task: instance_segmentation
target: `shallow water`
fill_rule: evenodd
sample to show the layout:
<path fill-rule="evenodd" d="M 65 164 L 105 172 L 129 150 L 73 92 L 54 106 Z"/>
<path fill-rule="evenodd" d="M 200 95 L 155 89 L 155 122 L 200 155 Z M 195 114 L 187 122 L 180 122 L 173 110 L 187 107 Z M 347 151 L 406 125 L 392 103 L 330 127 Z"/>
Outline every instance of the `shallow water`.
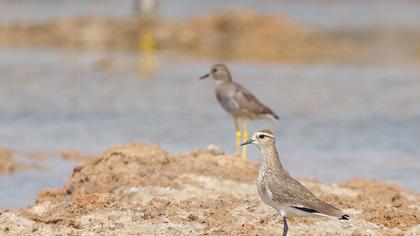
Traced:
<path fill-rule="evenodd" d="M 137 69 L 137 58 L 135 54 L 123 53 L 88 52 L 52 49 L 34 49 L 0 48 L 0 146 L 15 149 L 18 153 L 30 150 L 55 150 L 65 148 L 91 153 L 98 153 L 113 145 L 141 141 L 161 145 L 170 152 L 189 151 L 211 143 L 221 146 L 228 154 L 233 152 L 234 136 L 232 119 L 218 106 L 213 90 L 216 84 L 211 80 L 198 81 L 198 77 L 207 72 L 213 61 L 174 58 L 169 56 L 161 56 L 160 69 L 153 77 L 141 76 Z M 306 65 L 264 64 L 232 61 L 227 62 L 235 79 L 253 91 L 261 100 L 281 115 L 279 122 L 257 121 L 250 124 L 250 131 L 266 128 L 273 129 L 279 138 L 277 145 L 283 162 L 292 175 L 298 177 L 313 177 L 327 182 L 338 181 L 353 177 L 373 178 L 400 184 L 405 187 L 420 190 L 420 70 L 414 66 L 383 67 L 363 66 L 349 66 L 328 64 Z M 33 201 L 40 188 L 60 186 L 69 176 L 74 163 L 50 158 L 44 161 L 50 167 L 50 171 L 32 171 L 0 176 L 0 207 L 21 207 Z M 103 69 L 97 62 L 105 58 L 112 59 L 115 65 L 114 69 Z M 253 160 L 260 161 L 255 147 L 249 147 L 249 157 Z"/>
<path fill-rule="evenodd" d="M 42 164 L 42 167 L 30 169 L 10 174 L 0 175 L 0 200 L 1 198 L 0 207 L 3 208 L 21 208 L 26 206 L 31 203 L 34 203 L 37 196 L 41 189 L 50 188 L 61 188 L 69 177 L 72 170 L 76 162 L 65 161 L 57 155 L 50 155 L 43 160 L 38 161 L 30 160 L 26 154 L 28 152 L 16 151 L 14 157 L 15 159 L 21 163 L 25 163 L 29 165 L 31 163 Z"/>
<path fill-rule="evenodd" d="M 406 43 L 395 38 L 408 38 L 402 31 L 413 32 L 420 26 L 420 1 L 383 2 L 371 1 L 264 1 L 264 5 L 253 1 L 223 1 L 161 0 L 159 13 L 163 18 L 178 19 L 240 8 L 286 15 L 308 26 L 324 30 L 343 31 L 368 29 L 383 32 L 384 56 L 394 58 L 387 66 L 336 65 L 332 64 L 300 65 L 249 63 L 228 61 L 235 79 L 253 91 L 264 102 L 281 115 L 280 122 L 257 121 L 250 124 L 250 131 L 266 128 L 274 129 L 278 137 L 278 146 L 282 160 L 291 174 L 297 177 L 313 177 L 327 182 L 338 181 L 353 177 L 373 178 L 396 183 L 420 192 L 420 69 L 409 65 L 396 54 L 386 55 L 394 47 L 402 48 Z M 233 124 L 230 117 L 219 107 L 213 93 L 214 81 L 197 81 L 198 77 L 208 71 L 212 61 L 160 56 L 160 69 L 154 77 L 140 76 L 137 67 L 137 55 L 128 53 L 83 52 L 71 50 L 0 48 L 0 147 L 13 148 L 19 161 L 29 162 L 25 153 L 32 150 L 45 150 L 49 153 L 65 148 L 96 154 L 113 145 L 142 141 L 161 145 L 170 152 L 188 151 L 212 143 L 221 146 L 228 154 L 233 152 Z M 0 22 L 38 22 L 60 17 L 83 16 L 105 16 L 118 17 L 132 14 L 131 1 L 102 0 L 98 1 L 52 1 L 46 0 L 20 1 L 0 1 Z M 75 162 L 62 161 L 57 154 L 50 154 L 42 163 L 47 170 L 32 170 L 9 175 L 0 175 L 0 207 L 23 207 L 33 201 L 41 188 L 61 186 L 70 174 Z M 105 69 L 98 64 L 105 57 L 115 61 L 115 69 Z M 249 147 L 249 159 L 259 161 L 259 155 L 255 147 Z"/>

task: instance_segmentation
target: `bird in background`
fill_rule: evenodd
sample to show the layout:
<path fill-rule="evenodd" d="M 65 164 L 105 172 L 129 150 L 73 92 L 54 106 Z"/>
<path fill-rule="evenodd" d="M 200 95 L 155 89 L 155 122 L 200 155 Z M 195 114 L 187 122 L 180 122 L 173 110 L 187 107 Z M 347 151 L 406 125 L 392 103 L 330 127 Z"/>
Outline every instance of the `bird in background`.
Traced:
<path fill-rule="evenodd" d="M 263 202 L 275 209 L 283 220 L 283 236 L 286 236 L 288 231 L 287 216 L 322 216 L 329 217 L 341 220 L 348 220 L 349 216 L 345 214 L 339 209 L 319 199 L 301 184 L 297 180 L 293 179 L 283 167 L 278 155 L 274 134 L 268 130 L 261 130 L 253 134 L 252 138 L 241 144 L 242 146 L 250 144 L 254 144 L 259 148 L 263 161 L 261 165 L 257 181 L 257 190 Z"/>
<path fill-rule="evenodd" d="M 207 74 L 200 77 L 201 80 L 211 76 L 216 82 L 216 86 L 215 91 L 217 100 L 224 109 L 226 111 L 232 115 L 235 127 L 235 135 L 236 139 L 235 144 L 235 155 L 240 155 L 241 131 L 238 123 L 238 119 L 242 119 L 242 131 L 243 141 L 248 140 L 247 120 L 264 119 L 278 120 L 279 116 L 268 107 L 259 101 L 249 90 L 232 80 L 231 74 L 227 66 L 223 64 L 215 64 L 211 69 L 210 73 Z M 246 160 L 247 157 L 245 145 L 242 149 L 242 159 Z"/>

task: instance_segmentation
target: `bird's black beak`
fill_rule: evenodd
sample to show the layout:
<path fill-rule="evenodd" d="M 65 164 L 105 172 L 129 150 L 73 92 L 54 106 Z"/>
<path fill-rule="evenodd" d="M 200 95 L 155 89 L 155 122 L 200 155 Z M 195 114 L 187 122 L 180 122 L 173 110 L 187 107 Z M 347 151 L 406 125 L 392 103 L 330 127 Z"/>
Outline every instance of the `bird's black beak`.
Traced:
<path fill-rule="evenodd" d="M 202 76 L 198 79 L 201 79 L 199 80 L 204 79 L 210 76 L 209 72 L 208 74 L 206 74 Z"/>
<path fill-rule="evenodd" d="M 249 145 L 247 144 L 251 144 L 255 141 L 252 139 L 248 139 L 248 140 L 241 144 L 240 145 L 240 146 Z"/>

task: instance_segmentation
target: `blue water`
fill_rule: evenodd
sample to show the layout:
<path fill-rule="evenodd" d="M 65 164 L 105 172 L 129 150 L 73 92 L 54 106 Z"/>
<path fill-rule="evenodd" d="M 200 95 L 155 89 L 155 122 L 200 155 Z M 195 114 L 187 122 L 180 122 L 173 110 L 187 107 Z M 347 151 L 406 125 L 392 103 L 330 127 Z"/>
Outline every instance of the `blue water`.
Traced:
<path fill-rule="evenodd" d="M 403 54 L 413 53 L 413 47 L 400 40 L 414 35 L 396 34 L 394 30 L 413 32 L 420 28 L 420 2 L 414 1 L 383 2 L 371 1 L 257 1 L 218 1 L 166 0 L 160 2 L 159 14 L 166 19 L 180 19 L 240 8 L 285 15 L 309 27 L 337 31 L 368 30 L 383 34 L 373 51 L 371 63 L 294 65 L 270 63 L 248 63 L 237 61 L 227 61 L 235 80 L 252 90 L 258 98 L 281 115 L 280 122 L 256 121 L 249 125 L 250 131 L 268 128 L 276 132 L 281 160 L 294 177 L 313 177 L 325 182 L 341 181 L 353 177 L 373 178 L 394 183 L 420 191 L 420 73 L 419 64 Z M 233 153 L 234 137 L 232 119 L 218 106 L 213 90 L 215 85 L 213 80 L 198 81 L 198 77 L 206 73 L 216 61 L 160 55 L 160 69 L 153 77 L 139 74 L 137 54 L 112 52 L 87 52 L 72 50 L 44 48 L 10 48 L 2 47 L 0 53 L 0 147 L 14 149 L 17 160 L 30 163 L 27 153 L 36 150 L 45 150 L 48 154 L 43 162 L 47 169 L 34 169 L 9 175 L 0 175 L 0 207 L 11 208 L 22 207 L 33 202 L 40 189 L 60 187 L 69 176 L 75 163 L 61 160 L 56 151 L 65 148 L 87 153 L 97 154 L 114 145 L 141 141 L 159 145 L 171 152 L 184 152 L 211 144 L 216 144 L 229 153 Z M 78 16 L 95 16 L 119 17 L 132 15 L 132 1 L 103 0 L 99 1 L 58 1 L 40 0 L 34 1 L 0 1 L 0 23 L 17 22 L 40 22 L 54 18 Z M 105 69 L 97 64 L 104 59 L 115 60 L 114 69 Z M 258 162 L 260 158 L 255 147 L 249 147 L 249 158 Z"/>
<path fill-rule="evenodd" d="M 0 146 L 19 151 L 36 150 L 55 150 L 66 148 L 96 154 L 113 145 L 142 141 L 160 145 L 171 152 L 189 151 L 211 143 L 221 146 L 228 154 L 233 152 L 234 139 L 232 119 L 219 107 L 213 92 L 216 83 L 211 80 L 198 81 L 198 76 L 207 73 L 214 61 L 183 59 L 161 56 L 160 69 L 154 77 L 141 76 L 138 71 L 136 55 L 127 53 L 86 52 L 56 49 L 13 49 L 2 48 L 0 52 L 0 139 Z M 400 184 L 405 187 L 420 190 L 420 70 L 414 66 L 400 66 L 391 68 L 383 66 L 351 66 L 328 64 L 304 65 L 268 64 L 227 61 L 236 80 L 252 90 L 261 100 L 281 115 L 281 121 L 255 121 L 250 126 L 250 131 L 266 128 L 274 130 L 279 140 L 277 145 L 283 162 L 292 175 L 299 177 L 312 177 L 328 182 L 344 180 L 353 177 L 373 178 Z M 39 189 L 60 186 L 69 175 L 74 163 L 57 160 L 48 164 L 53 170 L 24 172 L 0 177 L 0 191 L 1 207 L 20 207 L 32 202 Z M 97 66 L 99 59 L 112 58 L 118 66 L 112 70 L 104 69 Z M 250 147 L 249 155 L 252 160 L 259 161 L 259 155 L 254 147 Z"/>

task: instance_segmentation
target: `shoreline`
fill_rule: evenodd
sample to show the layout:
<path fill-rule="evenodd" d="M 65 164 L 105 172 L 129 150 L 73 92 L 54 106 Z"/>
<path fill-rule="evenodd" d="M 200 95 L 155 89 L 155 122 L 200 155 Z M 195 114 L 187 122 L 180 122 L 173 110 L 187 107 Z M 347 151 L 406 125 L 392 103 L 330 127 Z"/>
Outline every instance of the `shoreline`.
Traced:
<path fill-rule="evenodd" d="M 280 14 L 266 13 L 259 13 L 252 10 L 244 9 L 224 12 L 213 15 L 194 16 L 190 18 L 173 20 L 162 18 L 150 20 L 127 16 L 115 17 L 94 17 L 82 16 L 62 17 L 50 19 L 44 22 L 9 22 L 0 24 L 0 46 L 29 47 L 55 47 L 87 50 L 130 50 L 136 52 L 140 50 L 139 46 L 142 35 L 153 35 L 156 53 L 176 54 L 185 57 L 203 58 L 217 60 L 224 59 L 268 62 L 307 63 L 327 62 L 346 63 L 358 62 L 362 64 L 367 62 L 378 61 L 383 63 L 412 62 L 418 63 L 420 59 L 420 48 L 418 44 L 420 31 L 410 28 L 383 28 L 371 27 L 367 28 L 319 29 L 315 27 L 302 24 L 293 19 Z M 397 55 L 399 60 L 393 60 L 392 55 Z M 393 44 L 404 45 L 397 49 Z"/>
<path fill-rule="evenodd" d="M 243 162 L 237 158 L 225 154 L 216 148 L 210 148 L 177 154 L 171 154 L 157 146 L 140 143 L 110 148 L 99 156 L 89 159 L 85 163 L 75 167 L 72 175 L 60 189 L 46 189 L 40 192 L 34 204 L 19 210 L 0 210 L 1 232 L 11 234 L 31 234 L 38 235 L 60 233 L 72 233 L 78 235 L 84 233 L 103 233 L 128 234 L 132 233 L 151 234 L 169 233 L 174 234 L 242 234 L 247 235 L 258 234 L 265 235 L 281 231 L 281 226 L 274 211 L 261 202 L 256 191 L 255 183 L 259 165 L 252 162 Z M 351 215 L 351 220 L 345 223 L 321 218 L 291 218 L 291 228 L 290 233 L 319 235 L 324 234 L 358 235 L 367 232 L 380 235 L 418 235 L 420 231 L 420 194 L 405 190 L 396 185 L 362 179 L 352 179 L 342 183 L 330 184 L 322 184 L 315 180 L 305 180 L 301 182 L 323 200 L 328 201 Z"/>
<path fill-rule="evenodd" d="M 53 46 L 89 49 L 107 49 L 138 50 L 139 42 L 141 35 L 153 35 L 156 45 L 157 52 L 173 52 L 181 55 L 210 58 L 239 59 L 288 62 L 296 63 L 303 62 L 307 63 L 321 61 L 346 61 L 364 51 L 361 47 L 318 31 L 309 29 L 286 17 L 276 14 L 269 14 L 261 15 L 253 11 L 245 10 L 238 10 L 212 15 L 206 15 L 190 19 L 173 21 L 161 19 L 157 20 L 147 20 L 134 17 L 108 18 L 96 17 L 77 17 L 53 19 L 43 23 L 12 23 L 0 25 L 0 45 L 11 46 Z"/>

